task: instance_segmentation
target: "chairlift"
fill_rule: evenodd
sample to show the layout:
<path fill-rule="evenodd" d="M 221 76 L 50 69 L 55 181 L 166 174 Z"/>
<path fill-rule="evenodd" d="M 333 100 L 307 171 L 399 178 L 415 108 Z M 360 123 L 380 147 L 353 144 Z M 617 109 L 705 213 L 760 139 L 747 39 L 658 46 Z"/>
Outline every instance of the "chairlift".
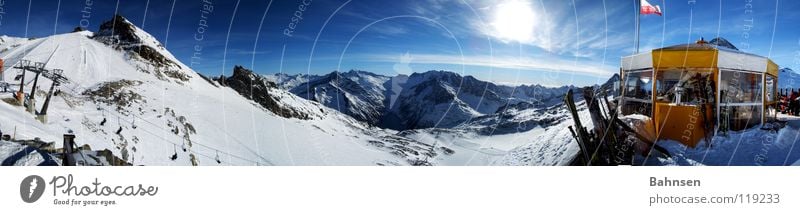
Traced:
<path fill-rule="evenodd" d="M 174 154 L 169 158 L 174 161 L 175 160 L 176 160 L 178 156 L 177 151 L 177 149 L 175 145 L 173 145 L 174 147 Z"/>
<path fill-rule="evenodd" d="M 119 128 L 116 133 L 117 134 L 119 135 L 123 129 L 121 122 L 120 116 L 119 118 L 118 116 L 118 122 Z"/>
<path fill-rule="evenodd" d="M 103 119 L 100 124 L 101 126 L 105 126 L 103 125 L 107 122 L 106 113 L 104 108 L 97 108 L 102 111 L 101 112 L 101 113 L 103 117 Z"/>

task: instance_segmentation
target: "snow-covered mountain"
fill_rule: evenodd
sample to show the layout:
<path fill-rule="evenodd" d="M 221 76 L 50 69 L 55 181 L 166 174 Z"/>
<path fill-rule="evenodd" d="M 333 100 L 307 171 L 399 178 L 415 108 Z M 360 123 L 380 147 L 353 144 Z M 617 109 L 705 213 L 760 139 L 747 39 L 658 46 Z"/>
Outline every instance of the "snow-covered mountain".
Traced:
<path fill-rule="evenodd" d="M 298 85 L 303 84 L 309 81 L 320 77 L 318 75 L 304 74 L 294 74 L 278 73 L 274 73 L 276 74 L 263 75 L 263 78 L 277 84 L 281 88 L 286 90 L 290 90 Z"/>
<path fill-rule="evenodd" d="M 538 85 L 504 86 L 445 71 L 434 71 L 389 77 L 361 71 L 351 71 L 344 73 L 334 72 L 311 80 L 292 89 L 293 93 L 335 109 L 345 107 L 342 112 L 352 116 L 354 111 L 365 113 L 382 113 L 378 126 L 401 131 L 398 135 L 434 146 L 453 149 L 453 155 L 436 158 L 441 165 L 561 165 L 569 163 L 577 151 L 577 146 L 567 128 L 572 123 L 563 105 L 564 94 L 572 87 L 547 88 Z M 584 121 L 589 120 L 584 104 L 580 103 L 579 108 Z M 363 120 L 362 114 L 353 116 L 369 124 L 375 121 Z M 267 79 L 274 80 L 277 75 L 266 75 Z M 580 101 L 582 95 L 578 89 L 576 96 Z M 608 82 L 613 84 L 614 77 Z"/>
<path fill-rule="evenodd" d="M 721 37 L 718 37 L 713 39 L 708 42 L 710 44 L 716 45 L 722 47 L 728 48 L 734 50 L 740 50 L 736 47 L 726 39 Z"/>
<path fill-rule="evenodd" d="M 401 75 L 390 77 L 362 71 L 350 71 L 345 73 L 333 72 L 323 76 L 315 76 L 302 75 L 288 76 L 284 74 L 265 75 L 270 80 L 287 80 L 277 82 L 285 88 L 291 88 L 292 93 L 340 111 L 362 121 L 385 128 L 402 130 L 437 127 L 442 128 L 450 128 L 464 124 L 475 118 L 494 114 L 504 107 L 521 103 L 526 103 L 525 107 L 536 108 L 550 107 L 561 103 L 562 97 L 570 87 L 549 88 L 537 85 L 505 86 L 479 80 L 471 76 L 462 76 L 456 73 L 445 71 L 430 71 L 422 73 L 415 73 L 409 76 Z M 298 84 L 298 80 L 308 80 L 307 82 Z"/>
<path fill-rule="evenodd" d="M 384 110 L 385 90 L 383 84 L 389 80 L 389 77 L 379 75 L 362 71 L 350 71 L 345 73 L 333 72 L 324 76 L 318 77 L 294 87 L 291 92 L 303 98 L 321 103 L 326 106 L 351 116 L 359 120 L 372 124 L 378 124 Z"/>
<path fill-rule="evenodd" d="M 800 88 L 800 73 L 798 73 L 794 71 L 790 68 L 783 68 L 779 70 L 778 77 L 778 87 L 782 89 L 790 88 L 794 89 L 796 88 Z"/>
<path fill-rule="evenodd" d="M 20 150 L 28 142 L 44 143 L 51 151 L 61 148 L 62 134 L 76 134 L 76 143 L 81 146 L 80 159 L 86 164 L 103 164 L 101 157 L 120 158 L 124 163 L 137 165 L 436 165 L 441 156 L 449 156 L 454 151 L 444 146 L 437 147 L 372 127 L 318 103 L 301 98 L 289 92 L 241 67 L 234 68 L 233 76 L 224 78 L 224 85 L 203 77 L 178 60 L 152 36 L 121 16 L 116 16 L 111 20 L 104 23 L 97 33 L 83 31 L 56 35 L 35 39 L 3 37 L 0 46 L 0 57 L 5 61 L 3 77 L 17 90 L 19 83 L 12 81 L 23 72 L 15 67 L 21 59 L 45 63 L 45 69 L 62 69 L 67 80 L 58 87 L 59 93 L 52 97 L 47 121 L 41 122 L 16 103 L 11 92 L 0 92 L 0 130 L 14 140 L 0 142 L 0 155 L 10 155 L 0 159 L 16 164 L 37 164 L 17 161 L 34 155 L 32 151 Z M 23 85 L 26 93 L 36 90 L 37 98 L 44 98 L 52 80 L 39 76 L 37 89 L 32 89 L 35 74 L 27 71 Z M 37 111 L 42 108 L 43 102 L 39 99 L 34 105 Z M 110 155 L 100 156 L 106 149 Z"/>

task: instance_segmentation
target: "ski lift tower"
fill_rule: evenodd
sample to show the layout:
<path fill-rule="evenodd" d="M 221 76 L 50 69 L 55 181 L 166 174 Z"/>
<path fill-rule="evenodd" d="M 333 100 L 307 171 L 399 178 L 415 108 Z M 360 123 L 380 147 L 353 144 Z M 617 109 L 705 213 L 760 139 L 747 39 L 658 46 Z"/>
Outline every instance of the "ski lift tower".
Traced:
<path fill-rule="evenodd" d="M 20 64 L 14 67 L 23 71 L 22 76 L 20 79 L 20 89 L 17 96 L 18 101 L 23 105 L 25 100 L 24 95 L 25 76 L 27 71 L 35 72 L 34 84 L 32 89 L 28 97 L 28 104 L 26 107 L 27 111 L 33 114 L 35 113 L 35 95 L 39 77 L 42 72 L 45 71 L 44 67 L 45 63 L 41 62 L 36 62 L 32 63 L 28 60 L 20 60 Z"/>
<path fill-rule="evenodd" d="M 29 68 L 28 69 L 36 74 L 34 78 L 33 85 L 28 97 L 28 104 L 27 109 L 29 113 L 34 114 L 35 114 L 35 110 L 36 102 L 35 97 L 37 89 L 38 79 L 41 74 L 44 70 L 44 66 L 45 64 L 41 62 L 34 62 L 33 66 Z"/>
<path fill-rule="evenodd" d="M 48 78 L 52 80 L 52 83 L 42 108 L 37 115 L 36 119 L 42 123 L 47 123 L 47 112 L 52 95 L 55 87 L 61 85 L 59 84 L 64 83 L 68 80 L 63 76 L 63 70 L 59 69 L 53 69 L 52 73 L 46 70 L 43 70 L 43 75 Z"/>
<path fill-rule="evenodd" d="M 17 98 L 18 105 L 23 106 L 24 104 L 24 85 L 26 72 L 26 68 L 30 66 L 30 61 L 28 60 L 23 59 L 19 61 L 19 65 L 13 68 L 23 69 L 22 70 L 22 72 L 20 80 L 20 86 L 18 91 L 15 96 L 16 100 Z"/>

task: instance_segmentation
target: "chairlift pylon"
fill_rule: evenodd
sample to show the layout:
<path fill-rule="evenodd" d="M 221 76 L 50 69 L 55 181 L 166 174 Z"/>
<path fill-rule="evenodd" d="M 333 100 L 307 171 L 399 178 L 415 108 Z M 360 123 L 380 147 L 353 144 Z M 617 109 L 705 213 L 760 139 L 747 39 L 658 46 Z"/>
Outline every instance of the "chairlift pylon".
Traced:
<path fill-rule="evenodd" d="M 215 159 L 218 164 L 222 164 L 221 163 L 219 156 L 218 149 L 216 152 Z"/>

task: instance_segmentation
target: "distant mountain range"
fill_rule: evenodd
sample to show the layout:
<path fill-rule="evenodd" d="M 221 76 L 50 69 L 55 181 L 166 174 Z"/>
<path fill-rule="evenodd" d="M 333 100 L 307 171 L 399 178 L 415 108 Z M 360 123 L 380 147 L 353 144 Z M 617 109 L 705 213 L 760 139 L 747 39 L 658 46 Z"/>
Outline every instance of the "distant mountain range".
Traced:
<path fill-rule="evenodd" d="M 283 88 L 301 97 L 317 102 L 375 126 L 399 130 L 427 128 L 451 128 L 467 123 L 478 118 L 499 113 L 510 107 L 544 108 L 560 104 L 566 92 L 571 86 L 552 88 L 539 85 L 504 86 L 447 71 L 429 71 L 421 73 L 414 73 L 409 76 L 401 75 L 392 77 L 363 71 L 352 70 L 347 72 L 333 72 L 322 76 L 301 74 L 294 75 L 280 74 L 265 75 L 265 79 L 273 81 Z"/>

